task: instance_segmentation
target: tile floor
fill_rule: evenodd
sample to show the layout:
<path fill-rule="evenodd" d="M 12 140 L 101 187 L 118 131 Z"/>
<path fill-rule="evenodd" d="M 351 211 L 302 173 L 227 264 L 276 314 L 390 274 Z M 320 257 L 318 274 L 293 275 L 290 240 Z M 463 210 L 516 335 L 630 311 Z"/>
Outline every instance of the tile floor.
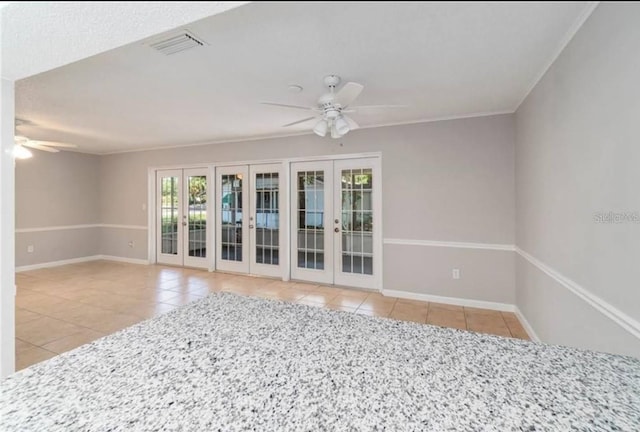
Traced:
<path fill-rule="evenodd" d="M 285 282 L 268 279 L 154 265 L 150 266 L 103 261 L 95 261 L 24 272 L 16 274 L 17 291 L 16 306 L 16 369 L 19 370 L 141 321 L 166 312 L 217 291 L 226 291 L 246 295 L 279 299 L 292 302 L 372 316 L 387 317 L 525 339 L 529 338 L 514 314 L 496 311 L 386 297 L 379 294 L 307 283 Z"/>

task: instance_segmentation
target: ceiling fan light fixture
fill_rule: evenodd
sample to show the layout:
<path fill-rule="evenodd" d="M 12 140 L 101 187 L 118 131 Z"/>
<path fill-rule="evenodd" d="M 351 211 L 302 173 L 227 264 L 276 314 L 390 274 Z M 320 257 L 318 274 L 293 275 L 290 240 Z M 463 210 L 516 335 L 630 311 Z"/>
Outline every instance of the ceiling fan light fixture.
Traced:
<path fill-rule="evenodd" d="M 13 154 L 14 158 L 19 159 L 26 159 L 30 158 L 34 155 L 33 154 L 30 150 L 19 144 L 15 144 L 13 151 Z"/>
<path fill-rule="evenodd" d="M 322 119 L 316 125 L 313 129 L 313 132 L 317 134 L 318 136 L 322 137 L 326 136 L 326 135 L 328 128 L 328 124 L 326 120 Z"/>
<path fill-rule="evenodd" d="M 350 128 L 348 122 L 343 118 L 345 117 L 341 116 L 339 117 L 338 117 L 334 124 L 336 131 L 341 137 L 350 131 Z"/>
<path fill-rule="evenodd" d="M 334 122 L 331 128 L 331 137 L 335 139 L 341 138 L 343 135 L 340 134 L 337 129 Z"/>

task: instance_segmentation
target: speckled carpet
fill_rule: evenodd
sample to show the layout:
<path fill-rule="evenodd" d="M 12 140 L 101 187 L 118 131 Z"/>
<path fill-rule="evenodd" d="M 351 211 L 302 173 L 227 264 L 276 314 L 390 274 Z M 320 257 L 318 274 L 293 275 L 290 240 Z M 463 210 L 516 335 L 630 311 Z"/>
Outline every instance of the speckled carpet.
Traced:
<path fill-rule="evenodd" d="M 337 431 L 382 430 L 396 431 L 625 430 L 640 430 L 640 359 L 559 347 L 506 338 L 280 302 L 220 293 L 134 326 L 14 374 L 0 383 L 0 431 L 248 431 Z"/>

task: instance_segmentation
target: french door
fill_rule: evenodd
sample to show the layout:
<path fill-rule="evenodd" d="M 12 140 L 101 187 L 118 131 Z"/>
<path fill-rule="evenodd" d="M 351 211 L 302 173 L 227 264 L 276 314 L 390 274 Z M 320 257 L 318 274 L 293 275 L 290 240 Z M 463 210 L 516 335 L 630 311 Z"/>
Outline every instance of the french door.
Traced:
<path fill-rule="evenodd" d="M 217 224 L 216 232 L 217 242 L 216 266 L 218 270 L 277 277 L 282 276 L 282 249 L 281 210 L 283 206 L 282 186 L 283 182 L 281 164 L 259 164 L 222 167 L 216 168 L 217 187 L 216 202 Z"/>
<path fill-rule="evenodd" d="M 209 183 L 209 170 L 205 168 L 190 169 L 158 170 L 156 174 L 157 231 L 156 262 L 163 264 L 202 268 L 208 268 L 208 253 L 210 243 L 207 225 L 207 218 Z"/>
<path fill-rule="evenodd" d="M 291 164 L 291 278 L 322 283 L 376 289 L 379 288 L 379 272 L 381 253 L 380 228 L 380 199 L 379 158 L 364 158 L 332 161 L 300 162 Z"/>

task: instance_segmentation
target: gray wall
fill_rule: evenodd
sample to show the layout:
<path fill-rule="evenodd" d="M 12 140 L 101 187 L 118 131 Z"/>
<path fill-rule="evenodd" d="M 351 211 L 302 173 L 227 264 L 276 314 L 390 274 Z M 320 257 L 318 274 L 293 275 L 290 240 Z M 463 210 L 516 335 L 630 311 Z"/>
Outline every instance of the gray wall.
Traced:
<path fill-rule="evenodd" d="M 31 232 L 20 232 L 21 229 L 44 228 L 77 225 L 97 224 L 99 222 L 100 184 L 100 156 L 69 152 L 49 153 L 33 149 L 34 158 L 16 161 L 16 177 L 15 181 L 16 195 L 16 267 L 97 255 L 100 249 L 99 240 L 100 233 L 98 228 L 85 228 Z M 34 245 L 34 253 L 26 253 L 29 245 Z"/>
<path fill-rule="evenodd" d="M 514 120 L 512 115 L 496 116 L 359 130 L 350 133 L 340 140 L 318 137 L 314 135 L 108 155 L 101 157 L 101 223 L 120 225 L 147 225 L 147 212 L 141 208 L 147 201 L 147 168 L 185 164 L 240 161 L 367 152 L 382 152 L 384 238 L 513 244 L 515 235 Z M 460 249 L 452 253 L 444 248 L 421 246 L 386 245 L 384 263 L 385 279 L 384 288 L 497 302 L 513 303 L 515 278 L 511 252 Z M 147 258 L 146 240 L 143 233 L 132 229 L 104 228 L 102 254 Z M 434 257 L 438 260 L 428 265 L 419 265 L 411 271 L 398 274 L 395 270 L 412 260 L 424 263 Z M 453 267 L 461 268 L 462 279 L 455 281 L 450 278 Z M 133 249 L 126 246 L 133 236 L 140 236 Z"/>
<path fill-rule="evenodd" d="M 640 3 L 601 3 L 519 109 L 516 116 L 517 131 L 516 148 L 517 246 L 545 264 L 637 322 L 640 318 L 640 224 L 627 221 L 622 223 L 595 223 L 597 212 L 640 212 L 640 55 Z M 517 266 L 517 304 L 542 339 L 547 342 L 636 355 L 640 357 L 640 341 L 519 255 Z"/>

